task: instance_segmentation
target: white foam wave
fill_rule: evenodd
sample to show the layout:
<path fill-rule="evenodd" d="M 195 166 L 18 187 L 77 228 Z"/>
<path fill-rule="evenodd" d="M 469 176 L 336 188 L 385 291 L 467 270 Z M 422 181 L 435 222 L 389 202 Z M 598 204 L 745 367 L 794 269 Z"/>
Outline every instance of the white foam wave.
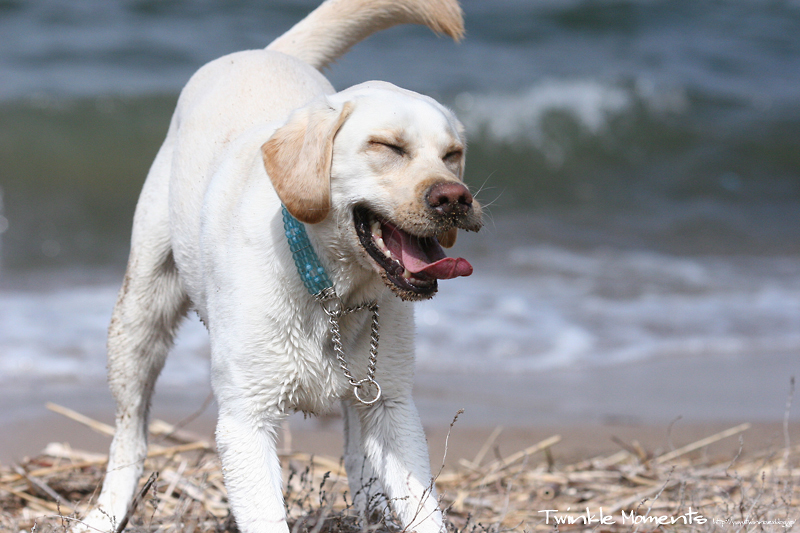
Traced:
<path fill-rule="evenodd" d="M 514 93 L 498 93 L 476 94 L 465 92 L 456 96 L 454 103 L 457 112 L 464 122 L 470 135 L 484 134 L 494 141 L 515 144 L 521 142 L 530 143 L 542 152 L 553 166 L 560 166 L 569 147 L 564 145 L 567 141 L 564 135 L 547 128 L 547 117 L 555 113 L 570 117 L 582 135 L 596 136 L 606 132 L 612 119 L 630 112 L 637 103 L 656 114 L 682 112 L 688 107 L 688 98 L 681 88 L 659 86 L 651 80 L 643 78 L 631 86 L 592 79 L 545 79 L 534 85 Z"/>
<path fill-rule="evenodd" d="M 516 248 L 498 262 L 507 266 L 502 276 L 474 276 L 454 288 L 452 282 L 435 300 L 418 305 L 419 365 L 439 370 L 499 371 L 503 372 L 538 371 L 561 367 L 617 364 L 668 356 L 698 357 L 702 356 L 751 357 L 772 353 L 789 353 L 800 350 L 800 289 L 790 275 L 760 274 L 765 265 L 753 266 L 722 258 L 677 258 L 653 253 L 608 251 L 578 252 L 547 246 Z M 764 263 L 779 263 L 782 270 L 800 273 L 800 262 L 775 259 Z"/>
<path fill-rule="evenodd" d="M 632 103 L 631 93 L 620 88 L 602 84 L 594 80 L 559 81 L 555 80 L 546 80 L 519 93 L 513 94 L 496 94 L 474 95 L 465 92 L 457 96 L 455 103 L 459 111 L 464 114 L 467 123 L 471 129 L 484 128 L 494 137 L 501 140 L 512 141 L 521 136 L 536 140 L 542 137 L 541 126 L 542 118 L 548 113 L 554 111 L 563 111 L 574 117 L 578 123 L 592 133 L 597 133 L 605 126 L 609 115 L 617 114 L 629 108 Z"/>
<path fill-rule="evenodd" d="M 800 259 L 763 257 L 747 263 L 731 258 L 674 257 L 645 251 L 575 251 L 557 247 L 536 245 L 513 248 L 491 263 L 504 265 L 498 272 L 476 263 L 476 275 L 443 283 L 437 298 L 416 305 L 418 366 L 439 371 L 514 372 L 619 364 L 667 356 L 749 358 L 774 353 L 800 353 Z M 44 292 L 8 292 L 0 294 L 0 383 L 44 379 L 83 382 L 105 380 L 105 333 L 116 296 L 116 286 L 91 286 Z M 184 325 L 160 380 L 170 386 L 190 386 L 208 382 L 208 347 L 206 329 L 194 318 Z"/>
<path fill-rule="evenodd" d="M 0 294 L 0 382 L 23 382 L 40 378 L 82 382 L 96 382 L 106 380 L 106 334 L 117 292 L 118 286 L 87 286 L 45 292 L 33 291 L 11 291 Z M 168 360 L 160 381 L 168 385 L 181 386 L 207 381 L 208 371 L 207 345 L 204 329 L 197 319 L 187 321 L 180 331 L 176 347 Z"/>

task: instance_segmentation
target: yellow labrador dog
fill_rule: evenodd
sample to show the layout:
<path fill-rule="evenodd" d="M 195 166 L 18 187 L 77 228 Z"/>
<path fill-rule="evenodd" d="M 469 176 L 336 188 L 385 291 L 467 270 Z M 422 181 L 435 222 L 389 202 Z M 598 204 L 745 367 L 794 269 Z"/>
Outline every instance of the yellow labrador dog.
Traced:
<path fill-rule="evenodd" d="M 431 298 L 437 290 L 437 280 L 469 275 L 473 269 L 465 259 L 447 257 L 442 248 L 453 244 L 457 229 L 476 231 L 481 227 L 481 209 L 462 182 L 465 148 L 462 126 L 448 109 L 427 97 L 382 82 L 368 82 L 337 93 L 318 71 L 375 31 L 400 23 L 420 23 L 457 39 L 464 29 L 458 0 L 328 0 L 266 49 L 228 54 L 200 68 L 182 91 L 166 139 L 150 170 L 136 210 L 129 263 L 109 330 L 109 382 L 117 403 L 116 426 L 106 477 L 95 509 L 76 530 L 108 530 L 122 523 L 141 474 L 147 447 L 148 412 L 154 386 L 181 319 L 195 309 L 210 333 L 212 386 L 220 407 L 216 437 L 232 512 L 242 533 L 288 531 L 282 498 L 280 465 L 276 453 L 276 429 L 290 411 L 325 412 L 341 401 L 345 415 L 345 463 L 356 504 L 363 507 L 374 492 L 384 494 L 406 529 L 437 533 L 444 529 L 432 483 L 426 440 L 411 396 L 414 361 L 413 313 L 409 301 Z"/>

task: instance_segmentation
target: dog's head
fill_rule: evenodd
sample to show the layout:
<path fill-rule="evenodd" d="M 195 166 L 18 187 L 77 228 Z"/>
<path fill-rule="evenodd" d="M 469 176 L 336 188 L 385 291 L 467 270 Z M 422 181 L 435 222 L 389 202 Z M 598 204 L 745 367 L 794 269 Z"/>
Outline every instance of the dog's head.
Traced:
<path fill-rule="evenodd" d="M 461 125 L 451 112 L 430 98 L 381 82 L 369 82 L 312 103 L 294 112 L 262 147 L 264 164 L 280 199 L 295 218 L 307 224 L 319 224 L 330 216 L 347 222 L 347 229 L 365 262 L 378 272 L 389 287 L 404 300 L 428 299 L 437 291 L 437 280 L 472 274 L 472 266 L 464 259 L 447 257 L 442 248 L 453 246 L 458 228 L 475 232 L 482 227 L 481 208 L 462 181 L 466 146 Z"/>

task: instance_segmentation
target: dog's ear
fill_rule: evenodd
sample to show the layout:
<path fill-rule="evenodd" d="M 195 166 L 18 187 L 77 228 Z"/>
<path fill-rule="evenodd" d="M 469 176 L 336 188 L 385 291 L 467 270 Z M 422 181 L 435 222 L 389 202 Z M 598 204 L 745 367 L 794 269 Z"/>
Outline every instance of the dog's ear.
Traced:
<path fill-rule="evenodd" d="M 330 177 L 334 137 L 353 109 L 353 104 L 347 101 L 341 110 L 334 109 L 325 101 L 317 101 L 292 113 L 286 124 L 279 128 L 261 148 L 264 165 L 277 194 L 290 213 L 301 222 L 313 224 L 323 221 L 327 216 L 330 209 Z"/>
<path fill-rule="evenodd" d="M 450 248 L 456 243 L 458 228 L 452 228 L 436 237 L 438 241 L 439 241 L 440 245 L 446 248 Z"/>

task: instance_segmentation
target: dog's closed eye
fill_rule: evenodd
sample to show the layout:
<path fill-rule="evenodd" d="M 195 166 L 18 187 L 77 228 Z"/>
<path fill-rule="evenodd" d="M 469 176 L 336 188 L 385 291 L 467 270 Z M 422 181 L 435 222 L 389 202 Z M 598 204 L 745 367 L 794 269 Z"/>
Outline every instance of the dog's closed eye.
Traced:
<path fill-rule="evenodd" d="M 461 176 L 463 158 L 464 152 L 462 148 L 454 148 L 447 152 L 442 159 L 449 170 L 457 176 Z"/>
<path fill-rule="evenodd" d="M 379 150 L 392 152 L 395 155 L 401 157 L 405 157 L 408 153 L 405 147 L 400 142 L 394 141 L 378 140 L 374 139 L 369 142 L 369 148 L 375 150 Z"/>
<path fill-rule="evenodd" d="M 455 149 L 446 153 L 443 159 L 447 163 L 459 163 L 463 155 L 463 150 L 459 149 Z"/>

